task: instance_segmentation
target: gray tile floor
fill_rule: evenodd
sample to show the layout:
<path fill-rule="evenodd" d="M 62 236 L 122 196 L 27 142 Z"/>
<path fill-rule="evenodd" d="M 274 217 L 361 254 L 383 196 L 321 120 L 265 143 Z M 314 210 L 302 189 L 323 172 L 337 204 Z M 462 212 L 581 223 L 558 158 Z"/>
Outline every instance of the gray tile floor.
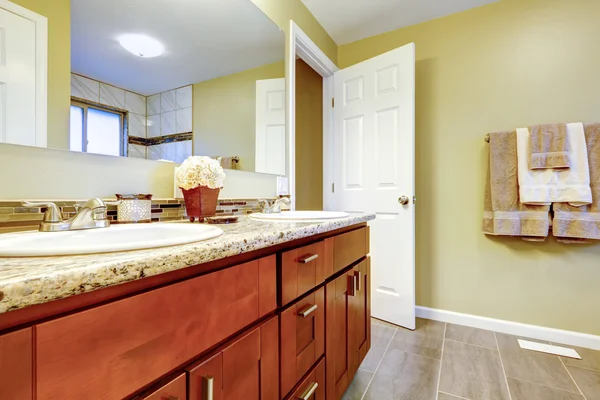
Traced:
<path fill-rule="evenodd" d="M 600 400 L 600 351 L 575 348 L 584 359 L 576 360 L 524 350 L 519 347 L 515 336 L 428 320 L 418 319 L 416 331 L 411 331 L 374 319 L 372 323 L 372 347 L 342 400 L 537 400 Z"/>

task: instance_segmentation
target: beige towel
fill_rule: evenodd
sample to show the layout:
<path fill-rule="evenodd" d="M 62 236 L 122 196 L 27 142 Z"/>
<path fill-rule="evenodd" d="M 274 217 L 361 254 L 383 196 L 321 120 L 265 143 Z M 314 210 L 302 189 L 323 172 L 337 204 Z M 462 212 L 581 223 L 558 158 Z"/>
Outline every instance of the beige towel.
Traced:
<path fill-rule="evenodd" d="M 570 165 L 569 169 L 547 169 L 529 170 L 529 141 L 530 133 L 529 128 L 517 128 L 517 137 L 519 197 L 522 203 L 533 205 L 549 205 L 554 202 L 567 202 L 575 206 L 580 206 L 592 203 L 592 195 L 590 185 L 588 157 L 583 123 L 567 123 L 567 134 L 569 151 Z"/>
<path fill-rule="evenodd" d="M 214 157 L 210 157 L 216 159 L 224 169 L 238 169 L 237 166 L 238 168 L 239 157 L 235 156 L 231 157 L 227 157 L 218 156 Z"/>
<path fill-rule="evenodd" d="M 600 123 L 585 125 L 585 134 L 587 146 L 588 159 L 593 202 L 589 205 L 574 207 L 565 203 L 554 203 L 553 235 L 559 238 L 559 241 L 572 243 L 579 242 L 586 242 L 581 239 L 589 239 L 600 240 Z"/>
<path fill-rule="evenodd" d="M 490 134 L 488 178 L 486 184 L 486 190 L 484 204 L 483 233 L 491 235 L 522 236 L 531 239 L 535 238 L 539 240 L 548 236 L 549 228 L 549 205 L 530 205 L 522 204 L 519 200 L 517 145 L 516 131 L 510 132 L 499 132 Z"/>
<path fill-rule="evenodd" d="M 533 126 L 530 128 L 529 147 L 529 153 L 530 159 L 529 168 L 533 170 L 537 169 L 570 168 L 568 141 L 567 138 L 567 127 L 565 123 L 559 123 L 557 124 L 546 124 Z"/>

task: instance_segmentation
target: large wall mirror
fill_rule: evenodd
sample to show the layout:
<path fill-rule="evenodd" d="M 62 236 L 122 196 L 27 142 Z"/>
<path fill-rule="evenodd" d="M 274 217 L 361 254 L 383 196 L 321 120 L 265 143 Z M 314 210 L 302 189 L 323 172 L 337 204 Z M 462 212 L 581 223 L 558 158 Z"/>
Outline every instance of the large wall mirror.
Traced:
<path fill-rule="evenodd" d="M 67 140 L 68 150 L 179 163 L 192 154 L 217 158 L 225 168 L 256 172 L 286 175 L 284 33 L 249 0 L 71 0 L 71 80 L 70 127 Z M 0 136 L 0 142 L 45 146 L 45 141 L 32 142 L 31 137 L 7 124 L 12 131 Z M 6 62 L 25 62 L 36 72 L 35 55 L 13 52 Z M 2 98 L 7 103 L 21 101 L 19 107 L 23 106 L 23 96 L 13 98 Z M 31 51 L 35 51 L 35 26 L 30 36 Z M 30 76 L 35 91 L 35 72 Z M 35 101 L 34 92 L 27 101 Z"/>

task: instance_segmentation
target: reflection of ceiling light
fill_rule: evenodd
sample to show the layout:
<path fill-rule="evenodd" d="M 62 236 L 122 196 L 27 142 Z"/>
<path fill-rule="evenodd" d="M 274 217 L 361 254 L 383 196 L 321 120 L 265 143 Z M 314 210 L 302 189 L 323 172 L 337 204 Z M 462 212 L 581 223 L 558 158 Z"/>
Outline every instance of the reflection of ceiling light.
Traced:
<path fill-rule="evenodd" d="M 148 58 L 160 56 L 164 51 L 164 46 L 158 41 L 148 36 L 141 34 L 126 34 L 119 37 L 119 42 L 123 48 L 135 55 L 141 57 Z"/>

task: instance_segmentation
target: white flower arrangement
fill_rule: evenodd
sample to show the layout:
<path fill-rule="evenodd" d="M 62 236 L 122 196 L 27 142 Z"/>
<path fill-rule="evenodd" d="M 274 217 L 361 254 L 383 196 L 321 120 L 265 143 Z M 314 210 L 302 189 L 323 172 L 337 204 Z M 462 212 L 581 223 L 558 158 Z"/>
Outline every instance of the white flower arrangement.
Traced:
<path fill-rule="evenodd" d="M 176 185 L 182 189 L 187 190 L 193 189 L 200 186 L 205 186 L 212 189 L 222 188 L 226 177 L 223 169 L 218 161 L 209 157 L 203 156 L 189 156 L 176 170 L 175 179 Z"/>

